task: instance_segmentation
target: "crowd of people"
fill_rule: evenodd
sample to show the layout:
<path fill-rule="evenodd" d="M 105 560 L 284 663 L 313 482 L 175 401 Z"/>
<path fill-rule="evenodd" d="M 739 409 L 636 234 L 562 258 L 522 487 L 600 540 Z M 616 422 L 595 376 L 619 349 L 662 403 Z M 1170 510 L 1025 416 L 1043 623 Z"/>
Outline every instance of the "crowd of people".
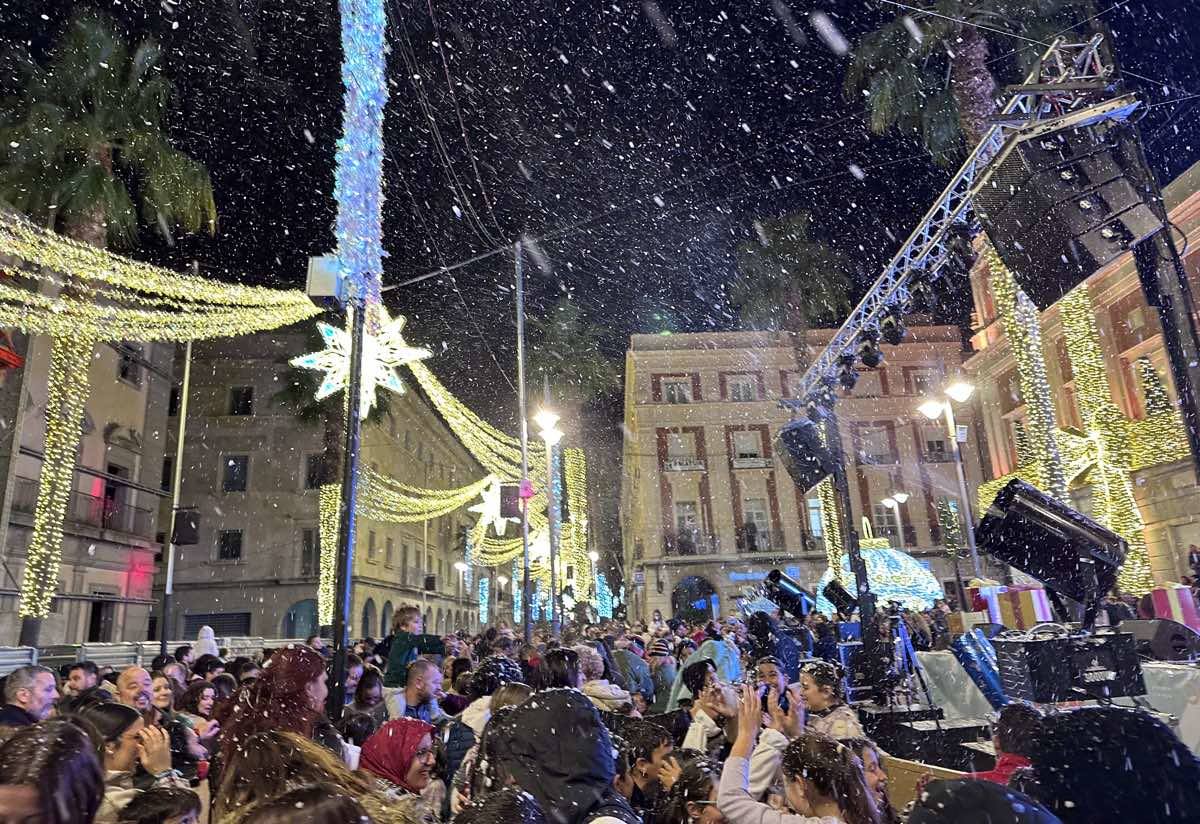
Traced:
<path fill-rule="evenodd" d="M 210 635 L 141 666 L 111 672 L 84 660 L 58 671 L 26 666 L 4 678 L 0 730 L 0 822 L 70 823 L 387 824 L 869 824 L 1158 822 L 1200 820 L 1200 763 L 1163 723 L 1141 710 L 1102 705 L 1048 713 L 1023 703 L 1005 706 L 994 723 L 995 769 L 958 779 L 924 783 L 916 798 L 899 809 L 890 799 L 884 751 L 866 736 L 856 709 L 846 701 L 838 665 L 821 657 L 820 632 L 785 631 L 771 614 L 695 623 L 660 618 L 633 626 L 619 622 L 536 630 L 528 644 L 503 622 L 479 634 L 427 635 L 417 607 L 397 610 L 391 635 L 377 642 L 364 638 L 347 658 L 344 708 L 329 712 L 330 650 L 317 638 L 264 653 L 262 660 L 222 657 Z"/>

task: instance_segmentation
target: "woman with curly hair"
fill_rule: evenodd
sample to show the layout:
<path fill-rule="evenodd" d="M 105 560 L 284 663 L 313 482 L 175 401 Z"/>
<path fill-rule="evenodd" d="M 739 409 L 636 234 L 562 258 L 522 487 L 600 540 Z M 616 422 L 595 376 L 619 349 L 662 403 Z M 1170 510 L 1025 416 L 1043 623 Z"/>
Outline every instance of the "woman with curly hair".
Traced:
<path fill-rule="evenodd" d="M 721 763 L 704 755 L 686 762 L 681 772 L 668 793 L 665 806 L 660 814 L 655 816 L 656 824 L 725 824 L 725 819 L 717 804 Z"/>
<path fill-rule="evenodd" d="M 417 824 L 404 806 L 394 804 L 378 791 L 370 775 L 350 770 L 327 749 L 296 733 L 274 730 L 248 735 L 233 752 L 214 800 L 213 824 L 244 824 L 256 820 L 260 809 L 272 805 L 280 795 L 302 787 L 319 784 L 355 799 L 376 824 Z"/>

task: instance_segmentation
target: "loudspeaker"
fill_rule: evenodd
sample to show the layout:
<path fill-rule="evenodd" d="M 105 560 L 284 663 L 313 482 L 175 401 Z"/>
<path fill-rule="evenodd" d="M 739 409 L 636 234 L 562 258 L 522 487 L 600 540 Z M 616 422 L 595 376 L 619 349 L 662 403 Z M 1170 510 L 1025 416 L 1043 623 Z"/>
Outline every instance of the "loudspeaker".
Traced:
<path fill-rule="evenodd" d="M 777 569 L 773 569 L 768 574 L 764 582 L 763 586 L 766 597 L 780 608 L 802 621 L 815 606 L 815 600 L 810 593 L 798 584 L 794 579 Z"/>
<path fill-rule="evenodd" d="M 1129 633 L 1133 636 L 1138 654 L 1146 658 L 1164 661 L 1178 661 L 1189 660 L 1200 654 L 1200 634 L 1186 625 L 1167 619 L 1153 619 L 1151 620 L 1123 620 L 1119 626 L 1120 631 Z"/>
<path fill-rule="evenodd" d="M 806 419 L 798 419 L 784 426 L 778 433 L 776 450 L 797 487 L 806 491 L 834 472 L 836 464 L 831 453 L 823 444 L 815 423 Z"/>
<path fill-rule="evenodd" d="M 177 509 L 175 516 L 171 539 L 172 543 L 177 546 L 194 545 L 198 544 L 198 536 L 200 521 L 200 515 L 198 509 Z"/>
<path fill-rule="evenodd" d="M 1039 308 L 1044 310 L 1090 275 L 1163 227 L 1153 207 L 1156 187 L 1152 174 L 1141 159 L 1135 128 L 1119 121 L 1110 120 L 1036 136 L 1016 134 L 994 159 L 992 175 L 973 200 L 975 214 L 1018 283 Z"/>

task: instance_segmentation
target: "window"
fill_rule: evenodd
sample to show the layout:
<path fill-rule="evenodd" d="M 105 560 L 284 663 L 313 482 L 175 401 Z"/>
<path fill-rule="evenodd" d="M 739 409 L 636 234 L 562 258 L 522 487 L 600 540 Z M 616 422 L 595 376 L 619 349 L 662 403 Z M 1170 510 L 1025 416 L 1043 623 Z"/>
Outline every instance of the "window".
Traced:
<path fill-rule="evenodd" d="M 674 379 L 664 380 L 662 394 L 666 403 L 675 404 L 686 404 L 692 402 L 692 383 L 689 377 L 688 379 Z"/>
<path fill-rule="evenodd" d="M 173 386 L 170 391 L 168 405 L 168 415 L 175 418 L 179 414 L 182 396 L 181 387 Z"/>
<path fill-rule="evenodd" d="M 409 560 L 410 556 L 408 543 L 402 543 L 401 548 L 402 552 L 401 565 L 401 584 L 404 585 L 408 584 Z"/>
<path fill-rule="evenodd" d="M 119 350 L 119 356 L 117 370 L 118 378 L 136 386 L 142 386 L 142 372 L 143 348 L 137 344 L 121 343 Z"/>
<path fill-rule="evenodd" d="M 882 504 L 878 503 L 873 506 L 872 523 L 876 537 L 887 537 L 895 542 L 899 538 L 899 533 L 898 523 L 895 510 Z"/>
<path fill-rule="evenodd" d="M 858 432 L 860 463 L 889 464 L 896 462 L 896 458 L 892 453 L 888 428 L 882 427 L 863 426 Z"/>
<path fill-rule="evenodd" d="M 820 497 L 813 497 L 806 500 L 806 506 L 808 518 L 809 531 L 813 537 L 819 538 L 823 536 L 823 528 L 822 507 Z"/>
<path fill-rule="evenodd" d="M 691 433 L 682 433 L 670 432 L 667 437 L 667 453 L 668 457 L 694 457 L 695 453 L 694 442 L 694 435 Z"/>
<path fill-rule="evenodd" d="M 947 462 L 951 460 L 952 452 L 951 445 L 947 442 L 945 433 L 940 429 L 929 427 L 922 432 L 922 444 L 924 461 L 934 463 Z"/>
<path fill-rule="evenodd" d="M 697 505 L 695 501 L 678 501 L 674 503 L 676 527 L 680 532 L 692 531 L 696 529 L 699 521 Z"/>
<path fill-rule="evenodd" d="M 233 416 L 249 416 L 253 415 L 253 398 L 254 394 L 253 387 L 249 386 L 240 386 L 231 388 L 229 395 L 228 415 Z"/>
<path fill-rule="evenodd" d="M 734 431 L 733 436 L 734 458 L 762 458 L 762 439 L 759 431 L 755 430 L 745 431 Z"/>
<path fill-rule="evenodd" d="M 324 455 L 319 453 L 306 456 L 305 463 L 305 490 L 319 489 L 324 479 Z"/>
<path fill-rule="evenodd" d="M 923 396 L 935 393 L 939 390 L 939 377 L 937 371 L 930 369 L 912 369 L 907 371 L 912 395 Z"/>
<path fill-rule="evenodd" d="M 770 523 L 766 500 L 761 498 L 744 498 L 743 503 L 743 537 L 745 551 L 758 551 L 769 547 L 770 535 Z"/>
<path fill-rule="evenodd" d="M 162 464 L 162 473 L 160 481 L 160 489 L 164 491 L 171 491 L 173 480 L 173 467 L 174 465 L 173 458 L 165 457 Z"/>
<path fill-rule="evenodd" d="M 373 561 L 376 559 L 376 548 L 377 540 L 375 531 L 372 530 L 368 532 L 368 539 L 367 554 L 368 560 Z"/>
<path fill-rule="evenodd" d="M 249 455 L 230 455 L 225 457 L 222 486 L 224 492 L 245 492 L 247 487 Z"/>
<path fill-rule="evenodd" d="M 243 544 L 243 530 L 220 530 L 218 534 L 218 560 L 240 560 L 242 556 Z"/>
<path fill-rule="evenodd" d="M 301 531 L 301 565 L 300 574 L 305 577 L 316 575 L 319 569 L 318 558 L 318 534 L 316 529 L 307 528 Z"/>
<path fill-rule="evenodd" d="M 854 390 L 853 395 L 857 397 L 878 397 L 883 394 L 882 387 L 882 370 L 878 369 L 863 369 L 858 372 L 858 380 Z"/>
<path fill-rule="evenodd" d="M 734 375 L 727 378 L 727 391 L 729 400 L 742 402 L 758 400 L 758 389 L 756 377 L 752 375 Z"/>
<path fill-rule="evenodd" d="M 385 565 L 388 567 L 392 567 L 394 562 L 394 543 L 392 537 L 387 537 L 385 541 Z"/>
<path fill-rule="evenodd" d="M 1125 323 L 1131 333 L 1136 333 L 1142 330 L 1146 324 L 1145 308 L 1141 306 L 1136 306 L 1127 313 L 1124 320 Z"/>

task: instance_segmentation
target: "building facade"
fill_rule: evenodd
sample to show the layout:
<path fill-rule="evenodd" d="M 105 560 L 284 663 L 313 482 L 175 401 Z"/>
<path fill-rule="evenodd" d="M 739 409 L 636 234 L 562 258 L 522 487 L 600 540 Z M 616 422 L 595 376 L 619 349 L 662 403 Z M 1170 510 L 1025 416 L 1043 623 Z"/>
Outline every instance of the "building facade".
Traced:
<path fill-rule="evenodd" d="M 188 404 L 180 504 L 200 511 L 198 543 L 177 548 L 171 638 L 193 638 L 201 625 L 211 625 L 219 636 L 305 637 L 318 631 L 316 593 L 319 574 L 319 488 L 323 479 L 323 423 L 300 423 L 292 406 L 277 397 L 284 386 L 288 360 L 313 346 L 303 333 L 285 331 L 194 345 Z M 459 511 L 428 522 L 399 524 L 358 519 L 353 577 L 352 637 L 380 637 L 389 633 L 392 613 L 404 604 L 422 607 L 430 633 L 478 625 L 478 601 L 455 564 L 463 559 L 459 532 L 470 523 L 469 513 Z M 404 380 L 409 392 L 388 397 L 389 416 L 363 426 L 360 464 L 409 484 L 426 488 L 452 488 L 481 477 L 484 472 L 423 399 L 412 380 Z M 161 470 L 162 486 L 170 488 L 174 437 Z M 178 398 L 171 400 L 170 432 L 178 427 Z"/>
<path fill-rule="evenodd" d="M 702 602 L 716 614 L 736 610 L 736 599 L 777 566 L 812 588 L 827 568 L 820 503 L 815 491 L 797 489 L 773 450 L 775 436 L 791 417 L 778 401 L 791 397 L 800 374 L 788 333 L 731 332 L 632 336 L 626 358 L 625 417 L 621 511 L 625 579 L 631 615 L 646 617 L 658 609 L 665 617 Z M 853 393 L 840 399 L 837 406 L 850 483 L 854 523 L 908 551 L 952 591 L 954 568 L 942 544 L 936 509 L 940 498 L 957 501 L 957 480 L 944 424 L 930 422 L 917 411 L 918 404 L 959 373 L 965 355 L 960 330 L 949 326 L 917 326 L 900 346 L 882 348 L 887 360 L 879 369 L 861 371 Z M 972 409 L 958 409 L 959 422 L 970 433 L 962 449 L 970 488 L 980 481 L 980 448 Z M 812 330 L 806 344 L 816 352 L 831 338 L 834 330 Z M 910 495 L 896 510 L 881 503 L 895 491 Z"/>
<path fill-rule="evenodd" d="M 1108 383 L 1099 390 L 1129 422 L 1135 436 L 1152 413 L 1146 393 L 1155 391 L 1154 383 L 1166 389 L 1173 407 L 1174 389 L 1156 310 L 1145 301 L 1131 254 L 1127 254 L 1092 275 L 1085 283 L 1094 316 L 1102 363 L 1097 380 Z M 1022 460 L 1019 448 L 1030 414 L 1020 389 L 1017 366 L 992 289 L 986 260 L 981 257 L 970 273 L 974 303 L 972 346 L 975 352 L 965 365 L 979 389 L 979 408 L 988 446 L 985 468 L 989 478 L 1001 478 L 1017 471 Z M 1153 577 L 1158 581 L 1175 581 L 1191 573 L 1186 562 L 1189 545 L 1200 545 L 1200 492 L 1185 443 L 1166 461 L 1160 453 L 1141 459 L 1135 453 L 1132 477 L 1133 494 L 1141 519 Z M 1080 435 L 1086 427 L 1083 402 L 1089 388 L 1075 385 L 1077 367 L 1069 353 L 1061 301 L 1041 314 L 1042 345 L 1056 421 L 1061 432 Z M 1170 184 L 1163 194 L 1179 243 L 1185 244 L 1185 266 L 1195 299 L 1200 299 L 1200 168 L 1198 164 Z M 1091 475 L 1083 472 L 1068 489 L 1075 507 L 1086 514 L 1093 514 Z M 1148 366 L 1158 378 L 1146 381 Z"/>
<path fill-rule="evenodd" d="M 43 645 L 144 640 L 154 604 L 151 592 L 155 566 L 159 487 L 171 376 L 172 346 L 153 344 L 98 345 L 89 369 L 89 387 L 64 535 L 59 587 L 50 614 L 42 623 L 39 641 Z M 0 371 L 0 483 L 0 643 L 16 644 L 19 634 L 18 598 L 32 529 L 45 433 L 50 339 L 14 335 L 6 352 L 20 356 L 6 359 Z"/>

